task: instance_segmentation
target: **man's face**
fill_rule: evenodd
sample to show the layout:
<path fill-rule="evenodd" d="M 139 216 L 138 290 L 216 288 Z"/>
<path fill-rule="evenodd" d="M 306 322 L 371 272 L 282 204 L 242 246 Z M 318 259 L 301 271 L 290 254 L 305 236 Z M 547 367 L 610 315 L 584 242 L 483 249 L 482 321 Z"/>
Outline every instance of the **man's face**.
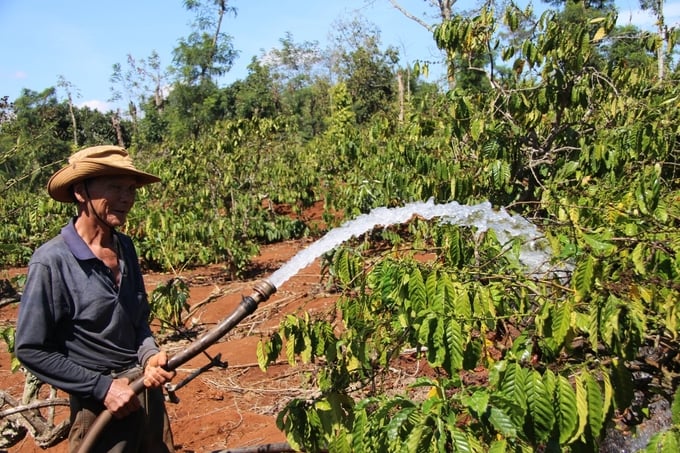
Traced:
<path fill-rule="evenodd" d="M 87 192 L 91 198 L 91 206 L 95 210 L 96 214 L 110 226 L 115 228 L 124 224 L 128 214 L 134 204 L 136 195 L 136 178 L 125 176 L 106 176 L 91 179 L 86 182 Z"/>

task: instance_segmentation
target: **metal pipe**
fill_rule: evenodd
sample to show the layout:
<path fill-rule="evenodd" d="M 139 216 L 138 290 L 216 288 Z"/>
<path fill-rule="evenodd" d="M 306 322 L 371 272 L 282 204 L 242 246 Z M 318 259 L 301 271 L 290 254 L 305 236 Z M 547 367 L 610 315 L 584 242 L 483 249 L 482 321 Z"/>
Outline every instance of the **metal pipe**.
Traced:
<path fill-rule="evenodd" d="M 254 285 L 252 295 L 243 297 L 240 303 L 234 311 L 214 328 L 202 336 L 183 351 L 171 357 L 164 368 L 169 371 L 173 371 L 186 362 L 202 352 L 221 338 L 246 317 L 255 311 L 259 303 L 266 300 L 276 292 L 276 288 L 270 281 L 262 280 Z M 86 434 L 79 448 L 77 453 L 90 453 L 101 433 L 113 416 L 111 412 L 106 409 L 98 415 L 98 416 Z M 144 389 L 143 376 L 131 382 L 130 386 L 136 394 L 140 394 Z"/>

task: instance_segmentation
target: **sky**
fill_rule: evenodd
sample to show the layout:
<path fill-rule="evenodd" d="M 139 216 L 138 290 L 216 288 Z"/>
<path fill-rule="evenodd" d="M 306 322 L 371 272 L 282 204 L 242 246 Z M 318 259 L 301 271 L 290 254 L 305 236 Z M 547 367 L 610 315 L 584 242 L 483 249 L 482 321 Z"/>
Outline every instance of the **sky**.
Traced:
<path fill-rule="evenodd" d="M 154 51 L 159 54 L 163 68 L 172 64 L 172 51 L 181 39 L 190 35 L 194 13 L 185 9 L 182 0 L 118 0 L 113 2 L 94 0 L 0 0 L 0 97 L 7 96 L 14 101 L 24 88 L 39 92 L 57 85 L 61 77 L 72 86 L 73 101 L 80 106 L 85 105 L 105 111 L 113 107 L 107 100 L 111 97 L 110 82 L 114 63 L 120 63 L 125 69 L 128 54 L 138 60 L 147 58 Z M 280 48 L 280 41 L 289 32 L 295 43 L 316 42 L 323 48 L 328 44 L 328 36 L 337 20 L 350 19 L 357 14 L 379 27 L 383 46 L 394 45 L 400 52 L 402 65 L 419 60 L 439 60 L 439 55 L 431 35 L 427 30 L 395 9 L 387 0 L 230 0 L 229 5 L 236 8 L 238 15 L 225 18 L 223 30 L 233 38 L 233 45 L 240 55 L 223 83 L 227 84 L 247 76 L 247 66 L 252 59 L 273 48 Z M 632 23 L 642 28 L 653 26 L 654 19 L 638 10 L 638 0 L 616 0 L 619 7 L 619 22 Z M 680 16 L 680 0 L 673 0 L 664 5 L 667 25 L 677 27 Z M 418 15 L 431 11 L 423 0 L 399 0 L 406 9 Z M 475 0 L 458 0 L 455 7 L 459 10 L 473 7 Z M 442 68 L 432 66 L 430 80 L 441 74 Z M 57 95 L 62 99 L 66 97 L 66 92 L 58 88 Z"/>

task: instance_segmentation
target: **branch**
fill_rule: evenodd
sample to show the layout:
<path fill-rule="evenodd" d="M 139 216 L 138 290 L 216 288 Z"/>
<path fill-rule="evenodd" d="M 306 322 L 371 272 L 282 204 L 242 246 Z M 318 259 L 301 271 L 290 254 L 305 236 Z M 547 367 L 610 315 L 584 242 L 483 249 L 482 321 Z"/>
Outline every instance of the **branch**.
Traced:
<path fill-rule="evenodd" d="M 21 300 L 19 298 L 10 296 L 11 297 L 8 297 L 0 299 L 0 308 L 5 307 L 3 306 L 9 305 L 13 303 L 17 303 Z"/>
<path fill-rule="evenodd" d="M 0 419 L 12 415 L 22 412 L 45 407 L 56 406 L 68 406 L 70 401 L 66 398 L 58 398 L 56 399 L 40 400 L 24 405 L 17 406 L 0 412 Z"/>
<path fill-rule="evenodd" d="M 39 413 L 30 412 L 26 408 L 22 408 L 22 411 L 15 414 L 10 414 L 6 416 L 15 421 L 28 430 L 31 434 L 38 445 L 44 448 L 54 445 L 64 438 L 70 427 L 70 420 L 66 419 L 56 427 L 46 422 Z M 0 403 L 7 403 L 16 408 L 20 408 L 20 403 L 7 392 L 0 390 Z M 68 400 L 66 400 L 64 405 L 68 405 Z M 47 400 L 54 402 L 59 400 Z"/>
<path fill-rule="evenodd" d="M 428 31 L 433 32 L 434 28 L 430 25 L 425 22 L 420 18 L 414 15 L 401 6 L 396 0 L 389 0 L 393 7 L 402 13 L 403 15 L 419 24 L 427 29 Z"/>
<path fill-rule="evenodd" d="M 289 443 L 283 442 L 281 443 L 274 443 L 257 446 L 244 447 L 232 449 L 224 450 L 219 450 L 214 453 L 282 453 L 293 452 L 298 451 L 291 447 Z M 319 452 L 326 452 L 329 450 L 319 450 Z"/>

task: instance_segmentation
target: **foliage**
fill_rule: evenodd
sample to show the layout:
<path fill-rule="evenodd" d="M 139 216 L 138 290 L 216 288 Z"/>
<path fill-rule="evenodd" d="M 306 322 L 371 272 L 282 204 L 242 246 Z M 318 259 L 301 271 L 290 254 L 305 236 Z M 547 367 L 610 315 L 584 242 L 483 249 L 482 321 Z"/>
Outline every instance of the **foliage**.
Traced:
<path fill-rule="evenodd" d="M 166 282 L 157 286 L 152 292 L 149 299 L 150 311 L 150 322 L 157 318 L 161 324 L 161 331 L 164 331 L 167 326 L 179 332 L 183 328 L 184 324 L 182 318 L 182 314 L 189 311 L 190 307 L 188 303 L 189 295 L 189 287 L 186 281 L 181 278 L 172 278 Z"/>
<path fill-rule="evenodd" d="M 395 97 L 396 91 L 393 74 L 395 65 L 398 61 L 398 52 L 393 48 L 389 48 L 383 52 L 380 48 L 380 41 L 379 32 L 373 28 L 365 21 L 356 18 L 352 21 L 338 23 L 335 32 L 342 37 L 342 42 L 349 43 L 349 49 L 345 50 L 343 46 L 336 46 L 335 53 L 335 68 L 345 82 L 349 94 L 353 102 L 352 109 L 358 123 L 363 123 L 378 112 L 384 111 Z"/>
<path fill-rule="evenodd" d="M 7 347 L 7 352 L 11 354 L 10 369 L 13 372 L 18 370 L 20 366 L 20 362 L 19 361 L 14 354 L 14 345 L 15 331 L 14 327 L 10 326 L 7 326 L 0 328 L 0 337 L 5 343 Z"/>
<path fill-rule="evenodd" d="M 20 274 L 10 278 L 4 279 L 0 279 L 0 301 L 4 306 L 8 303 L 15 303 L 19 301 L 20 294 L 25 283 L 26 277 Z M 4 342 L 10 357 L 10 371 L 17 371 L 21 364 L 14 354 L 15 344 L 15 328 L 11 325 L 4 325 L 0 327 L 0 337 Z"/>

